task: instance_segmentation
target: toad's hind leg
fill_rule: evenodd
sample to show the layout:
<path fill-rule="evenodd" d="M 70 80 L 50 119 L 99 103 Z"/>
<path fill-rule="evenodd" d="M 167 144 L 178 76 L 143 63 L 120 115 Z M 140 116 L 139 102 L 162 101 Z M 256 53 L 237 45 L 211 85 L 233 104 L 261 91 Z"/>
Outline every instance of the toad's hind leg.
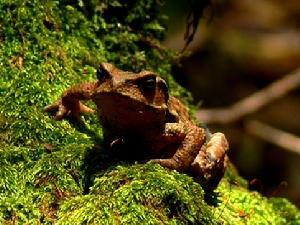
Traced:
<path fill-rule="evenodd" d="M 223 176 L 226 167 L 228 162 L 228 158 L 227 154 L 229 147 L 226 137 L 223 133 L 216 133 L 211 136 L 211 138 L 207 144 L 203 146 L 191 166 L 191 171 L 196 181 L 202 184 L 207 187 L 213 188 L 216 187 L 219 182 Z"/>
<path fill-rule="evenodd" d="M 189 168 L 191 164 L 194 160 L 198 153 L 201 147 L 205 141 L 205 132 L 200 128 L 191 123 L 184 129 L 185 136 L 183 140 L 173 156 L 171 158 L 161 159 L 155 159 L 148 161 L 152 163 L 157 163 L 164 167 L 181 172 L 186 172 Z"/>

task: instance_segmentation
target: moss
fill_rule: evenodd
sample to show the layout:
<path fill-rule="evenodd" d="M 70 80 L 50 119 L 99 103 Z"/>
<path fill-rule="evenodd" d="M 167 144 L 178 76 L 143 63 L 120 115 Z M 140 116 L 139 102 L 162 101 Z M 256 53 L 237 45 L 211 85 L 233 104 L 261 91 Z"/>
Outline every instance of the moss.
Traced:
<path fill-rule="evenodd" d="M 178 96 L 187 104 L 190 100 L 190 94 L 178 85 L 170 75 L 171 62 L 176 58 L 176 54 L 166 49 L 160 44 L 165 30 L 165 17 L 158 12 L 158 1 L 146 0 L 131 0 L 127 1 L 113 0 L 60 1 L 48 0 L 43 1 L 31 0 L 0 0 L 0 155 L 0 222 L 4 224 L 51 224 L 55 222 L 61 224 L 104 223 L 119 222 L 125 224 L 143 221 L 146 224 L 216 224 L 231 220 L 241 225 L 250 217 L 251 221 L 284 222 L 292 224 L 299 219 L 299 211 L 285 199 L 266 199 L 255 193 L 247 192 L 245 186 L 229 185 L 230 182 L 241 184 L 235 173 L 228 173 L 228 181 L 224 180 L 214 196 L 215 206 L 205 203 L 201 187 L 188 176 L 164 169 L 157 165 L 121 163 L 101 147 L 102 133 L 95 115 L 87 115 L 83 118 L 85 127 L 69 121 L 55 121 L 47 114 L 42 111 L 43 107 L 57 98 L 63 90 L 72 84 L 97 78 L 95 72 L 99 62 L 108 61 L 125 70 L 139 71 L 145 69 L 156 71 L 167 81 L 172 95 Z"/>
<path fill-rule="evenodd" d="M 138 164 L 131 166 L 117 166 L 109 170 L 102 176 L 95 180 L 95 184 L 91 187 L 89 195 L 71 198 L 63 203 L 59 215 L 58 224 L 71 224 L 76 221 L 80 224 L 89 223 L 96 224 L 100 222 L 104 224 L 113 224 L 117 223 L 126 224 L 163 224 L 167 223 L 174 224 L 215 224 L 212 220 L 211 212 L 203 199 L 203 191 L 198 184 L 194 183 L 190 177 L 174 172 L 166 173 L 164 169 L 157 165 L 147 164 L 148 165 Z"/>
<path fill-rule="evenodd" d="M 216 191 L 220 195 L 218 196 L 219 202 L 216 208 L 214 216 L 221 224 L 300 224 L 300 214 L 299 210 L 286 199 L 274 198 L 269 199 L 260 195 L 259 193 L 253 191 L 249 191 L 241 186 L 235 185 L 231 185 L 223 180 Z"/>

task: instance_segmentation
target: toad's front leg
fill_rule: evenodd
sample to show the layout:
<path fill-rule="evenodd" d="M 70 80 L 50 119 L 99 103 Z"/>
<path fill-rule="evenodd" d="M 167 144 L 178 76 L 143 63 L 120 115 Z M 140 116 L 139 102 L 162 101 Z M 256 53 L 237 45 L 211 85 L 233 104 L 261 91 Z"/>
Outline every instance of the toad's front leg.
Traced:
<path fill-rule="evenodd" d="M 43 110 L 47 112 L 50 111 L 55 111 L 55 119 L 59 120 L 68 116 L 79 119 L 78 118 L 81 113 L 92 112 L 93 112 L 93 110 L 81 103 L 80 100 L 90 100 L 95 90 L 99 85 L 99 81 L 96 81 L 92 82 L 84 83 L 76 85 L 75 85 L 66 90 L 62 95 L 62 97 L 55 102 L 51 104 L 46 106 Z"/>
<path fill-rule="evenodd" d="M 178 123 L 174 123 L 175 127 L 175 133 L 173 129 L 167 128 L 165 132 L 165 137 L 171 142 L 175 142 L 177 138 L 182 139 L 180 145 L 171 158 L 163 159 L 155 159 L 149 161 L 152 163 L 157 163 L 164 167 L 181 172 L 186 172 L 196 157 L 205 141 L 205 131 L 201 128 L 198 127 L 191 123 L 185 124 Z M 180 124 L 182 128 L 180 130 Z"/>

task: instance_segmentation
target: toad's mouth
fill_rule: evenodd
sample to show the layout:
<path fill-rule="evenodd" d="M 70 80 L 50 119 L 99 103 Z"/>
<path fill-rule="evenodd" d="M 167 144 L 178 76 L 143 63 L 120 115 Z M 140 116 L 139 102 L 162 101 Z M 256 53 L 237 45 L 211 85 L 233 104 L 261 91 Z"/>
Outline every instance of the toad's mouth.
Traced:
<path fill-rule="evenodd" d="M 144 96 L 134 98 L 130 95 L 114 92 L 98 92 L 96 96 L 94 97 L 94 101 L 97 105 L 97 107 L 102 108 L 108 108 L 114 110 L 121 109 L 125 109 L 136 112 L 137 111 L 163 111 L 167 110 L 167 105 L 166 103 L 160 104 L 156 104 L 155 102 L 143 97 Z"/>

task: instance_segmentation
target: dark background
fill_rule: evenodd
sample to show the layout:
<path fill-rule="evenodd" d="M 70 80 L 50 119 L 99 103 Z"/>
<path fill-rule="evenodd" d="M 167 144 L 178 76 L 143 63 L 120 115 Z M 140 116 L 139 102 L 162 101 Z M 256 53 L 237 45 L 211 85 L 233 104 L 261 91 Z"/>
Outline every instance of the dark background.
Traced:
<path fill-rule="evenodd" d="M 214 0 L 210 6 L 206 9 L 198 27 L 197 32 L 187 51 L 191 54 L 182 61 L 182 67 L 173 68 L 176 79 L 185 87 L 192 92 L 196 104 L 201 103 L 201 108 L 227 107 L 263 88 L 278 79 L 283 77 L 300 66 L 300 0 L 288 0 L 283 2 L 278 0 Z M 230 157 L 242 176 L 248 179 L 251 183 L 250 188 L 254 188 L 267 196 L 280 196 L 287 197 L 300 207 L 300 155 L 279 147 L 248 134 L 242 121 L 228 125 L 208 124 L 213 132 L 220 131 L 225 133 L 230 142 Z M 250 115 L 250 119 L 255 119 L 276 128 L 300 137 L 300 88 L 267 105 L 258 111 Z M 186 27 L 186 19 L 193 1 L 175 0 L 167 0 L 162 10 L 169 16 L 168 25 L 169 29 L 165 41 L 165 45 L 174 50 L 179 51 L 184 47 L 184 35 Z"/>

